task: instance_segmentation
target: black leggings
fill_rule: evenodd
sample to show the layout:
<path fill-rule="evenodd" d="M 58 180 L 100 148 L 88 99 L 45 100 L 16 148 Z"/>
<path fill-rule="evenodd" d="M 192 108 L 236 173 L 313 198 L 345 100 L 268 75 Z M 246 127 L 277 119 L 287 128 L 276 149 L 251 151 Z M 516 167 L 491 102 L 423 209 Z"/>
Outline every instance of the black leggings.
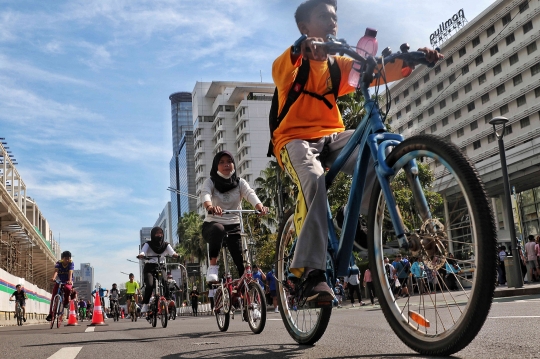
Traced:
<path fill-rule="evenodd" d="M 155 271 L 158 266 L 156 263 L 146 263 L 143 270 L 143 274 L 145 286 L 143 301 L 143 304 L 148 304 L 152 295 L 153 291 L 154 282 L 152 273 Z M 164 293 L 164 297 L 168 298 L 169 294 L 169 290 L 168 285 L 166 281 L 166 274 L 164 269 L 162 272 L 162 281 Z"/>
<path fill-rule="evenodd" d="M 244 269 L 240 231 L 240 224 L 235 224 L 225 225 L 214 222 L 204 222 L 202 228 L 202 234 L 204 239 L 209 245 L 209 252 L 210 258 L 214 258 L 218 257 L 221 249 L 222 241 L 227 246 L 240 277 L 244 274 Z"/>

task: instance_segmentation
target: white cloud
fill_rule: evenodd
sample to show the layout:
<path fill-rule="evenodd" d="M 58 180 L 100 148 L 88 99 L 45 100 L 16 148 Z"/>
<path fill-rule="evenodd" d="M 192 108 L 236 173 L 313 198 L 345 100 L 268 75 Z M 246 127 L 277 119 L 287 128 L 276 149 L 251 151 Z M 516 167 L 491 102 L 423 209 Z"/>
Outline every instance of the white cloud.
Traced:
<path fill-rule="evenodd" d="M 54 40 L 45 44 L 44 49 L 46 52 L 51 53 L 58 54 L 63 53 L 63 47 L 61 42 Z"/>

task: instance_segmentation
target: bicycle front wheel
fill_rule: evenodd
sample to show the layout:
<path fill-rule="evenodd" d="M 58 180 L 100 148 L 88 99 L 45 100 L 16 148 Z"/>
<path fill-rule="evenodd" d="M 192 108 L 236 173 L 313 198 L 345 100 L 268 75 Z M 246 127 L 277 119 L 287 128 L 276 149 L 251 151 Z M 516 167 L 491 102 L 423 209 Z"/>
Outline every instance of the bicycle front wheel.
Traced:
<path fill-rule="evenodd" d="M 304 301 L 299 299 L 295 290 L 295 284 L 290 280 L 293 276 L 289 269 L 293 259 L 297 236 L 294 224 L 294 210 L 289 210 L 285 215 L 278 232 L 278 236 L 276 252 L 276 284 L 279 310 L 285 326 L 288 332 L 294 340 L 300 344 L 312 345 L 322 337 L 328 325 L 332 311 L 331 307 L 318 308 L 314 308 Z"/>
<path fill-rule="evenodd" d="M 61 299 L 59 295 L 57 293 L 53 299 L 53 303 L 51 307 L 51 314 L 50 329 L 54 328 L 53 327 L 58 314 L 58 310 Z"/>
<path fill-rule="evenodd" d="M 151 323 L 152 327 L 156 327 L 157 325 L 157 312 L 158 308 L 154 300 L 154 304 L 150 307 L 152 308 L 151 319 Z"/>
<path fill-rule="evenodd" d="M 228 330 L 230 319 L 230 302 L 228 290 L 226 287 L 218 287 L 214 295 L 215 301 L 215 305 L 214 310 L 218 327 L 220 331 L 224 332 Z"/>
<path fill-rule="evenodd" d="M 450 355 L 466 347 L 477 335 L 488 315 L 494 293 L 496 273 L 496 241 L 497 235 L 493 214 L 482 183 L 474 167 L 455 145 L 436 136 L 423 135 L 409 138 L 393 149 L 386 163 L 395 170 L 395 175 L 390 181 L 390 194 L 394 199 L 404 226 L 409 245 L 407 250 L 399 250 L 394 228 L 381 187 L 378 180 L 372 192 L 368 220 L 369 260 L 375 291 L 382 310 L 391 327 L 400 339 L 412 349 L 425 355 Z M 395 274 L 400 283 L 399 287 L 384 258 L 393 255 L 395 259 Z M 409 265 L 397 257 L 398 253 L 409 256 Z M 411 166 L 413 158 L 418 166 Z"/>
<path fill-rule="evenodd" d="M 249 326 L 253 333 L 260 334 L 264 329 L 266 321 L 266 309 L 267 307 L 266 302 L 265 295 L 260 285 L 256 282 L 252 282 L 248 284 L 247 299 L 247 305 L 246 309 L 248 314 L 247 317 Z"/>
<path fill-rule="evenodd" d="M 161 323 L 163 328 L 166 328 L 168 323 L 168 304 L 166 300 L 160 300 L 159 305 L 160 314 L 161 318 Z"/>

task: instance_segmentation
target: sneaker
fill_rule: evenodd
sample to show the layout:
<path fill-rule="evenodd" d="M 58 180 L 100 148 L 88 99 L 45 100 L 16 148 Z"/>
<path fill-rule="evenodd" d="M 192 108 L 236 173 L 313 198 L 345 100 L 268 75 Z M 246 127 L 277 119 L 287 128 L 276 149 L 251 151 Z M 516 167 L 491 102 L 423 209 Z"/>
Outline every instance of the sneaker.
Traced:
<path fill-rule="evenodd" d="M 261 316 L 260 310 L 256 309 L 254 309 L 253 312 L 253 318 L 254 320 L 258 320 L 262 317 Z"/>
<path fill-rule="evenodd" d="M 326 278 L 325 274 L 323 270 L 312 270 L 307 276 L 307 278 L 303 281 L 302 286 L 302 297 L 306 298 L 306 301 L 333 301 L 335 298 L 333 290 L 330 288 L 326 282 Z"/>
<path fill-rule="evenodd" d="M 274 313 L 279 313 L 279 309 L 277 307 L 274 309 Z"/>
<path fill-rule="evenodd" d="M 46 321 L 49 321 L 49 323 L 52 319 L 52 315 L 50 314 L 46 317 Z"/>
<path fill-rule="evenodd" d="M 363 301 L 362 303 L 361 301 L 360 306 L 365 306 L 366 305 Z"/>
<path fill-rule="evenodd" d="M 141 313 L 145 313 L 148 312 L 148 304 L 143 304 L 143 305 L 141 309 Z"/>
<path fill-rule="evenodd" d="M 206 277 L 207 282 L 218 282 L 218 278 L 219 266 L 217 265 L 210 265 L 208 268 L 207 274 Z"/>
<path fill-rule="evenodd" d="M 352 303 L 352 307 L 355 307 L 357 305 L 353 304 Z"/>
<path fill-rule="evenodd" d="M 26 322 L 26 318 L 24 317 L 22 318 L 24 322 Z"/>

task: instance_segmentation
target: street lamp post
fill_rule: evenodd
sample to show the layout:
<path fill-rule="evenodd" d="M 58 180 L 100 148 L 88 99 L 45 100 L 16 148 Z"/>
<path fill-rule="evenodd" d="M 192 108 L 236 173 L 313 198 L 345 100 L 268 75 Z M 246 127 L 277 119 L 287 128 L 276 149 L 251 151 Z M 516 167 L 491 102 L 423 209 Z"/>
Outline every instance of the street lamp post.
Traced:
<path fill-rule="evenodd" d="M 498 116 L 492 119 L 488 122 L 493 126 L 494 134 L 498 140 L 498 141 L 504 190 L 505 204 L 507 212 L 508 221 L 512 250 L 515 286 L 515 288 L 523 288 L 523 277 L 521 272 L 520 261 L 521 259 L 519 255 L 512 209 L 509 180 L 506 159 L 504 143 L 503 138 L 505 133 L 506 123 L 509 122 L 507 118 Z M 501 134 L 497 133 L 497 126 L 499 126 L 502 125 Z"/>

